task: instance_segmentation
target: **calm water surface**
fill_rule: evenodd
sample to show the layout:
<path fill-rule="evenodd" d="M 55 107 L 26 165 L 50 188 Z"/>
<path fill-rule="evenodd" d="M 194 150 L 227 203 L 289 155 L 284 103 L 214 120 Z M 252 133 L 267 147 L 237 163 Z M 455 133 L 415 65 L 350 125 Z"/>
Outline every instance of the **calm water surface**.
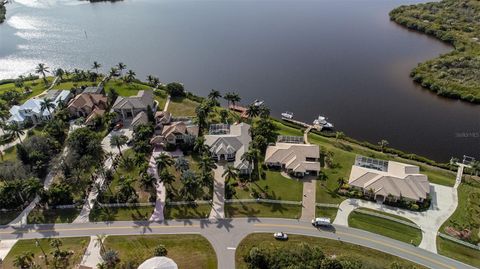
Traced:
<path fill-rule="evenodd" d="M 108 68 L 120 61 L 124 62 L 142 78 L 149 74 L 158 75 L 163 82 L 182 81 L 190 91 L 202 95 L 206 94 L 211 88 L 237 91 L 246 101 L 264 98 L 275 116 L 286 110 L 294 112 L 297 118 L 310 122 L 319 114 L 327 115 L 338 129 L 355 138 L 375 143 L 386 138 L 392 146 L 443 161 L 465 154 L 480 157 L 480 107 L 437 97 L 415 85 L 407 75 L 417 63 L 449 51 L 450 47 L 432 38 L 406 30 L 389 21 L 388 12 L 396 6 L 419 2 L 414 0 L 378 0 L 258 1 L 236 0 L 229 1 L 133 0 L 112 4 L 104 3 L 91 4 L 72 0 L 18 0 L 8 7 L 8 19 L 0 28 L 0 78 L 14 77 L 31 71 L 38 62 L 45 62 L 49 67 L 78 68 L 89 68 L 95 59 Z"/>

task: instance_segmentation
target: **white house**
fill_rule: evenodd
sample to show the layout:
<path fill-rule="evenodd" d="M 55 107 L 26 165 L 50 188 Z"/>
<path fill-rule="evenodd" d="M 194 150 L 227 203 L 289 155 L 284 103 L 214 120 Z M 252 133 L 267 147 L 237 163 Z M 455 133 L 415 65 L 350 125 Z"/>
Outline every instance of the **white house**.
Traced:
<path fill-rule="evenodd" d="M 22 105 L 16 105 L 11 107 L 10 112 L 11 116 L 8 121 L 11 122 L 15 122 L 20 125 L 22 125 L 26 122 L 30 122 L 34 124 L 37 124 L 52 118 L 52 115 L 58 106 L 61 101 L 65 103 L 69 101 L 71 97 L 70 91 L 66 90 L 52 90 L 47 92 L 46 96 L 42 98 L 32 98 L 28 100 Z M 55 107 L 49 111 L 46 109 L 42 111 L 41 106 L 45 99 L 51 100 Z"/>
<path fill-rule="evenodd" d="M 209 135 L 205 135 L 205 144 L 210 146 L 212 155 L 215 161 L 220 162 L 220 161 L 231 162 L 235 168 L 239 169 L 240 174 L 248 174 L 251 172 L 252 168 L 249 163 L 241 160 L 242 155 L 248 150 L 251 139 L 249 132 L 251 126 L 245 123 L 240 123 L 229 126 L 229 128 L 216 128 L 213 125 L 210 129 Z"/>

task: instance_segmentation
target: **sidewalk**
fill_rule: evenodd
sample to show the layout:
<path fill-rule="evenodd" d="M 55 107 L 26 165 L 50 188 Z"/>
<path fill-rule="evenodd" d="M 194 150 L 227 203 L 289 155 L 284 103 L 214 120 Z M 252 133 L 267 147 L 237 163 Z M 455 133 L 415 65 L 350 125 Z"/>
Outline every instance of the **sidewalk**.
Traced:
<path fill-rule="evenodd" d="M 302 214 L 300 219 L 304 221 L 310 221 L 315 218 L 316 212 L 316 180 L 313 178 L 315 177 L 307 176 L 303 179 L 302 178 L 303 183 L 303 187 L 302 208 Z"/>
<path fill-rule="evenodd" d="M 102 263 L 103 261 L 101 257 L 100 250 L 100 245 L 97 241 L 97 237 L 96 236 L 92 236 L 91 235 L 89 244 L 80 263 L 80 265 L 89 266 L 87 267 L 97 268 L 97 264 Z"/>

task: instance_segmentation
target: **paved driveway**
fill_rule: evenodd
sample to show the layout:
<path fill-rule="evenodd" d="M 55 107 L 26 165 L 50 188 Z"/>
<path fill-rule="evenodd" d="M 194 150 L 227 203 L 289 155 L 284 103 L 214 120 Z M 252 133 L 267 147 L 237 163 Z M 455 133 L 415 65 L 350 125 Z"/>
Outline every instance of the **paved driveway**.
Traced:
<path fill-rule="evenodd" d="M 422 230 L 422 241 L 418 247 L 437 253 L 436 243 L 437 233 L 440 227 L 454 212 L 458 204 L 457 190 L 455 188 L 434 184 L 430 184 L 432 201 L 430 209 L 424 212 L 416 212 L 404 209 L 397 208 L 358 199 L 347 199 L 341 203 L 334 224 L 348 226 L 348 216 L 355 208 L 364 207 L 404 217 L 416 223 Z"/>
<path fill-rule="evenodd" d="M 110 144 L 111 137 L 114 135 L 125 135 L 129 140 L 133 138 L 133 130 L 132 130 L 128 128 L 123 128 L 116 131 L 111 131 L 107 136 L 106 135 L 102 141 L 102 148 L 107 152 L 112 152 L 118 154 L 118 149 L 114 146 L 113 148 Z M 125 145 L 120 148 L 123 152 L 129 146 Z"/>

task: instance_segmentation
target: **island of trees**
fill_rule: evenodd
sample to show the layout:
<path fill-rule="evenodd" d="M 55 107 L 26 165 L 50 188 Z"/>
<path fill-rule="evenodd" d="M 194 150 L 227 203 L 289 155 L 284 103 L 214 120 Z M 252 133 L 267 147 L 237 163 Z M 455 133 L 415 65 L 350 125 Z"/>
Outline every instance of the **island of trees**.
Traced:
<path fill-rule="evenodd" d="M 410 29 L 417 30 L 436 37 L 443 41 L 453 45 L 454 50 L 437 58 L 421 63 L 411 71 L 411 75 L 415 81 L 441 96 L 459 99 L 469 102 L 480 103 L 480 74 L 479 70 L 480 64 L 480 2 L 476 0 L 444 0 L 437 2 L 404 6 L 400 6 L 390 12 L 390 19 Z"/>
<path fill-rule="evenodd" d="M 8 2 L 5 0 L 0 0 L 0 24 L 4 22 L 6 14 L 6 9 L 5 4 Z"/>

